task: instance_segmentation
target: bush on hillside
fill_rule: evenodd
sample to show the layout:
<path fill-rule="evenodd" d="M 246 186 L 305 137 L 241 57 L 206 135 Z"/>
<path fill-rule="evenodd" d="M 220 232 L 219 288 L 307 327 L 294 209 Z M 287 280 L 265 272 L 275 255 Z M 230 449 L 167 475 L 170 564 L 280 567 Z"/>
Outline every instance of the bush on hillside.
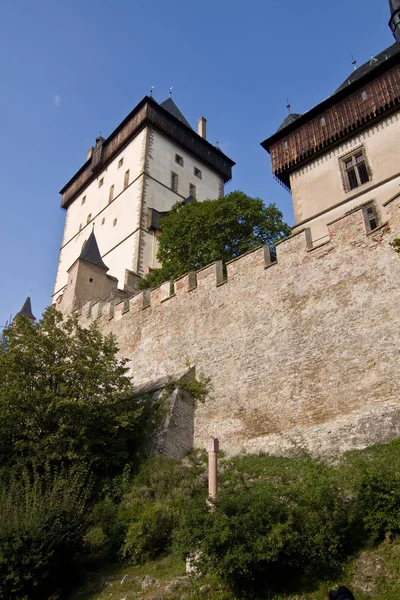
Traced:
<path fill-rule="evenodd" d="M 90 492 L 90 482 L 85 475 L 78 472 L 59 472 L 54 474 L 48 471 L 41 474 L 35 473 L 32 481 L 26 470 L 22 476 L 12 478 L 7 484 L 3 481 L 0 488 L 0 597 L 9 600 L 42 600 L 66 583 L 71 573 L 71 566 L 74 558 L 82 543 L 82 535 L 86 526 L 87 499 Z"/>

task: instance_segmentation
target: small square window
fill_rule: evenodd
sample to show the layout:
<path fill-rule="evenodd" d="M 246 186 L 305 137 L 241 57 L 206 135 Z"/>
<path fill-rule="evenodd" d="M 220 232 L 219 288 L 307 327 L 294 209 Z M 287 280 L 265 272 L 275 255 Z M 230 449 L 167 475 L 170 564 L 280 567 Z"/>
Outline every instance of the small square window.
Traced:
<path fill-rule="evenodd" d="M 81 205 L 84 205 L 86 201 L 86 196 L 84 196 L 81 201 Z"/>
<path fill-rule="evenodd" d="M 370 181 L 371 175 L 363 147 L 358 149 L 341 160 L 341 166 L 343 182 L 345 191 L 348 192 Z"/>
<path fill-rule="evenodd" d="M 196 198 L 196 186 L 194 184 L 190 183 L 189 186 L 189 196 Z"/>
<path fill-rule="evenodd" d="M 180 155 L 176 154 L 175 157 L 175 162 L 181 166 L 182 168 L 184 165 L 184 161 L 182 157 Z"/>
<path fill-rule="evenodd" d="M 123 156 L 119 161 L 118 164 L 118 169 L 122 167 L 124 160 Z"/>
<path fill-rule="evenodd" d="M 116 217 L 113 221 L 113 226 L 116 226 L 117 222 L 117 218 Z"/>
<path fill-rule="evenodd" d="M 105 221 L 105 219 L 103 216 L 101 223 L 101 225 L 104 225 Z"/>
<path fill-rule="evenodd" d="M 92 217 L 91 212 L 87 217 L 87 224 L 91 221 Z"/>
<path fill-rule="evenodd" d="M 98 186 L 99 188 L 103 186 L 104 182 L 104 178 L 101 178 L 99 181 Z"/>
<path fill-rule="evenodd" d="M 113 201 L 114 197 L 114 186 L 113 184 L 110 188 L 109 193 L 109 203 L 111 203 Z"/>
<path fill-rule="evenodd" d="M 195 167 L 194 168 L 194 175 L 200 179 L 202 179 L 202 174 L 201 170 Z"/>
<path fill-rule="evenodd" d="M 126 189 L 129 185 L 130 172 L 128 169 L 125 173 L 124 178 L 124 189 Z"/>
<path fill-rule="evenodd" d="M 178 176 L 176 173 L 172 172 L 171 173 L 171 187 L 172 191 L 177 192 L 178 192 Z"/>

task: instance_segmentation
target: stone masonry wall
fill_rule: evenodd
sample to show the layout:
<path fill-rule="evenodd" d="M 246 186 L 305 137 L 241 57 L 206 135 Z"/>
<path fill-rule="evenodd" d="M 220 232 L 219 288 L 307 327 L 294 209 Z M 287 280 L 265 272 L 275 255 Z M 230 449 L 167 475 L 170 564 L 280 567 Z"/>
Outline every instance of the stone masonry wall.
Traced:
<path fill-rule="evenodd" d="M 387 222 L 371 234 L 366 234 L 362 206 L 329 225 L 329 242 L 313 250 L 308 229 L 277 245 L 277 263 L 269 264 L 269 252 L 260 248 L 228 264 L 225 282 L 220 262 L 175 281 L 175 293 L 171 296 L 169 282 L 150 292 L 139 294 L 115 306 L 89 303 L 83 307 L 80 319 L 86 325 L 96 320 L 104 333 L 113 332 L 117 337 L 121 355 L 129 358 L 135 385 L 182 371 L 190 363 L 211 380 L 212 390 L 210 398 L 195 409 L 194 446 L 205 447 L 210 436 L 219 437 L 221 449 L 228 454 L 265 451 L 281 455 L 301 445 L 316 455 L 334 455 L 346 450 L 392 439 L 400 434 L 400 258 L 389 245 L 400 233 L 400 195 L 386 204 Z"/>

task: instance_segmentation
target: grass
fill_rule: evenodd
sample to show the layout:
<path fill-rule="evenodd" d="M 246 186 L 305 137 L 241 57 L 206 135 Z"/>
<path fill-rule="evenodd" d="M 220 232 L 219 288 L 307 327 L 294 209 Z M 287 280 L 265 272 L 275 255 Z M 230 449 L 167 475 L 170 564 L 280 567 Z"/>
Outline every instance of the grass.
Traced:
<path fill-rule="evenodd" d="M 174 555 L 168 555 L 157 560 L 134 566 L 125 566 L 121 565 L 85 573 L 83 585 L 70 595 L 68 600 L 223 600 L 235 600 L 233 596 L 218 578 L 211 576 L 196 578 L 186 575 L 184 563 Z M 345 584 L 354 592 L 356 600 L 400 600 L 400 538 L 393 540 L 387 539 L 375 548 L 361 552 L 358 557 L 349 562 L 335 580 L 311 584 L 308 590 L 290 594 L 270 595 L 270 600 L 327 600 L 329 590 Z M 142 582 L 147 577 L 154 581 L 143 589 Z"/>

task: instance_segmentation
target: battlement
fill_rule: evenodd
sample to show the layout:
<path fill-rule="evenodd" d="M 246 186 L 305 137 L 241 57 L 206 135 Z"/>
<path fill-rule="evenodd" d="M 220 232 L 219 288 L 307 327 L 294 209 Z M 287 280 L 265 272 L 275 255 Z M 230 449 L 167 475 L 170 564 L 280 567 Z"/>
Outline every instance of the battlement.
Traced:
<path fill-rule="evenodd" d="M 386 441 L 400 434 L 400 371 L 396 351 L 400 341 L 400 260 L 390 244 L 400 233 L 400 199 L 399 195 L 388 200 L 385 207 L 387 213 L 377 229 L 367 233 L 364 206 L 360 206 L 329 225 L 329 241 L 317 247 L 312 246 L 308 229 L 301 231 L 276 245 L 277 260 L 272 263 L 268 248 L 260 247 L 223 266 L 220 261 L 153 289 L 126 298 L 85 303 L 80 312 L 80 321 L 85 327 L 96 321 L 103 333 L 114 333 L 122 356 L 128 358 L 135 387 L 182 371 L 188 363 L 211 379 L 211 397 L 195 411 L 194 444 L 203 448 L 210 436 L 218 437 L 227 454 L 263 451 L 282 454 L 289 452 L 300 443 L 313 454 L 324 455 Z"/>

